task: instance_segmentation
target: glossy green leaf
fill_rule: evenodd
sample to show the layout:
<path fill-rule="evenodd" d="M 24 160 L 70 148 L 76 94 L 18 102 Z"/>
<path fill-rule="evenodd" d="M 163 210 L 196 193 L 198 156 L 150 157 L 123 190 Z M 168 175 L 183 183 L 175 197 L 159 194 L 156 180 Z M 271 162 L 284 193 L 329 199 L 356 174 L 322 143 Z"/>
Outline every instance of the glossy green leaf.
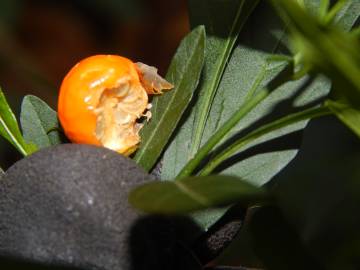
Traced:
<path fill-rule="evenodd" d="M 175 88 L 161 96 L 154 97 L 152 112 L 152 119 L 144 128 L 142 132 L 142 142 L 139 149 L 136 154 L 134 160 L 141 166 L 147 170 L 151 169 L 158 159 L 164 147 L 167 143 L 182 115 L 189 103 L 198 84 L 204 60 L 205 38 L 205 31 L 203 26 L 199 26 L 190 33 L 181 43 L 172 61 L 167 74 L 166 79 L 174 84 Z"/>
<path fill-rule="evenodd" d="M 360 136 L 360 111 L 347 104 L 336 102 L 329 100 L 326 104 L 344 124 L 350 128 L 359 138 Z"/>
<path fill-rule="evenodd" d="M 36 96 L 29 95 L 24 97 L 21 108 L 21 113 L 20 120 L 24 138 L 28 143 L 32 143 L 36 145 L 39 149 L 62 143 L 59 131 L 59 124 L 56 112 L 50 108 L 47 104 Z"/>
<path fill-rule="evenodd" d="M 285 62 L 271 60 L 275 54 L 288 53 L 283 44 L 286 39 L 283 23 L 265 0 L 260 3 L 251 16 L 239 36 L 239 40 L 233 52 L 223 75 L 217 92 L 214 98 L 202 139 L 202 145 L 228 120 L 239 107 L 260 91 L 262 87 L 270 83 L 271 93 L 268 97 L 237 124 L 225 139 L 229 139 L 234 135 L 247 131 L 285 115 L 328 94 L 331 86 L 330 81 L 322 76 L 316 78 L 306 77 L 297 81 L 291 81 L 281 74 L 286 66 Z M 219 173 L 224 173 L 240 177 L 258 186 L 266 183 L 292 160 L 296 154 L 301 141 L 300 134 L 295 132 L 302 130 L 306 125 L 307 121 L 303 121 L 275 131 L 254 141 L 240 152 L 215 170 Z M 166 151 L 163 160 L 162 179 L 173 179 L 190 159 L 190 151 L 192 140 L 192 129 L 190 124 L 185 123 L 180 129 Z M 197 220 L 205 229 L 221 216 L 221 212 L 216 215 L 203 215 Z M 319 7 L 319 1 L 304 1 L 306 7 Z M 337 19 L 343 23 L 342 27 L 348 27 L 354 20 L 341 20 L 342 16 Z M 349 14 L 345 11 L 341 15 L 345 17 Z M 186 122 L 191 122 L 191 115 Z"/>
<path fill-rule="evenodd" d="M 22 136 L 16 119 L 1 89 L 0 90 L 0 135 L 10 142 L 19 152 L 25 156 L 35 151 L 37 148 L 32 145 L 27 144 Z"/>
<path fill-rule="evenodd" d="M 238 178 L 227 176 L 208 176 L 206 177 L 192 177 L 186 178 L 176 181 L 159 181 L 146 184 L 137 188 L 130 193 L 129 200 L 132 205 L 146 212 L 162 214 L 180 214 L 212 207 L 218 207 L 235 203 L 241 203 L 245 205 L 256 202 L 268 200 L 267 194 L 262 188 L 256 187 Z"/>

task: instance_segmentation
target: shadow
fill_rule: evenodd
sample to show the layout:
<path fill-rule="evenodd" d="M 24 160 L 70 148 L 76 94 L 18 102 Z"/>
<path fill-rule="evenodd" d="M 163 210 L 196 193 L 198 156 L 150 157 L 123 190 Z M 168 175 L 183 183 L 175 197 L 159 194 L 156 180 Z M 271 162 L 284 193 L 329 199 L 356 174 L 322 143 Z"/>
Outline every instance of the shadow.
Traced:
<path fill-rule="evenodd" d="M 360 18 L 359 16 L 355 23 L 353 29 L 357 28 L 355 27 L 360 27 Z"/>
<path fill-rule="evenodd" d="M 333 116 L 328 116 L 322 118 L 311 120 L 308 125 L 304 133 L 301 145 L 302 145 L 296 158 L 290 163 L 269 183 L 269 187 L 277 188 L 277 186 L 281 186 L 294 176 L 300 174 L 300 175 L 307 171 L 311 168 L 319 172 L 321 168 L 315 169 L 313 167 L 317 165 L 313 163 L 313 160 L 322 161 L 321 165 L 324 166 L 332 160 L 342 159 L 338 157 L 346 157 L 360 152 L 360 145 L 357 136 L 349 129 Z M 324 131 L 326 131 L 326 136 L 324 136 Z M 330 175 L 331 176 L 331 171 L 328 171 Z M 298 180 L 304 182 L 306 180 Z M 326 180 L 328 177 L 324 177 Z"/>
<path fill-rule="evenodd" d="M 238 38 L 234 47 L 241 45 L 265 53 L 284 53 L 289 51 L 283 42 L 284 37 L 284 24 L 273 9 L 272 5 L 266 1 L 260 1 L 246 22 Z M 209 15 L 214 14 L 212 20 L 214 20 L 211 25 L 206 25 L 207 35 L 219 38 L 228 38 L 229 28 L 224 26 L 230 24 L 234 17 L 236 11 L 233 7 L 237 6 L 237 1 L 230 0 L 225 3 L 224 2 L 211 0 L 206 9 L 202 11 L 202 5 L 201 1 L 196 3 L 190 0 L 190 10 L 197 10 L 197 15 L 192 22 L 192 27 L 209 21 Z M 261 119 L 244 130 L 231 138 L 206 158 L 195 172 L 200 170 L 211 158 L 212 156 L 231 144 L 240 137 L 259 126 L 287 113 L 293 109 L 292 102 L 313 82 L 314 78 L 309 77 L 293 96 L 287 100 L 277 104 L 272 113 Z M 293 72 L 293 66 L 289 65 L 269 83 L 268 87 L 272 91 L 291 79 Z M 177 127 L 168 141 L 172 142 L 177 135 L 192 112 L 198 100 L 199 91 L 196 91 L 194 96 L 184 113 Z M 158 176 L 161 169 L 161 157 L 157 165 L 152 172 Z M 198 89 L 200 89 L 205 77 L 206 68 L 204 67 Z M 217 21 L 219 15 L 226 11 L 227 16 L 220 22 Z M 259 28 L 262 34 L 259 36 Z M 244 9 L 248 8 L 246 3 Z M 168 147 L 167 143 L 164 149 Z M 297 108 L 300 110 L 305 108 Z M 295 138 L 290 136 L 291 139 Z"/>
<path fill-rule="evenodd" d="M 306 105 L 294 107 L 294 102 L 315 81 L 315 77 L 309 76 L 303 82 L 290 97 L 275 104 L 271 112 L 270 112 L 263 117 L 257 120 L 225 141 L 225 142 L 208 155 L 196 170 L 196 172 L 200 171 L 203 167 L 206 164 L 215 156 L 223 151 L 228 147 L 241 138 L 260 127 L 264 125 L 289 114 L 299 112 L 319 104 L 323 101 L 325 97 L 321 97 L 306 104 Z M 301 131 L 297 132 L 293 132 L 252 147 L 244 152 L 241 152 L 231 157 L 218 166 L 214 171 L 219 172 L 233 165 L 237 162 L 258 154 L 275 151 L 295 149 L 299 148 L 301 141 Z M 270 93 L 284 84 L 293 76 L 293 65 L 288 65 L 274 78 L 268 83 L 267 87 Z"/>
<path fill-rule="evenodd" d="M 281 212 L 281 210 L 275 206 L 264 206 L 257 209 L 253 214 L 250 221 L 250 230 L 254 240 L 253 243 L 254 251 L 264 264 L 265 268 L 270 269 L 292 269 L 296 270 L 311 269 L 325 270 L 316 260 L 310 252 L 306 249 L 299 236 L 292 226 L 288 222 Z"/>
<path fill-rule="evenodd" d="M 301 240 L 305 245 L 316 257 L 322 263 L 335 269 L 359 269 L 359 256 L 360 238 L 358 229 L 360 224 L 359 216 L 355 214 L 358 210 L 360 194 L 359 175 L 360 146 L 358 137 L 349 129 L 333 116 L 328 116 L 310 121 L 304 133 L 302 146 L 296 158 L 291 162 L 266 185 L 276 196 L 278 205 L 287 220 L 301 237 Z"/>
<path fill-rule="evenodd" d="M 188 1 L 190 22 L 192 28 L 205 24 L 206 30 L 208 36 L 215 36 L 224 39 L 228 38 L 231 27 L 236 15 L 239 5 L 240 1 L 236 0 L 219 1 L 217 0 L 209 0 L 207 1 Z"/>
<path fill-rule="evenodd" d="M 283 42 L 283 34 L 279 34 L 285 29 L 284 25 L 282 21 L 274 10 L 270 2 L 266 1 L 260 1 L 255 9 L 248 19 L 238 38 L 238 44 L 249 48 L 267 53 L 271 53 L 278 52 L 287 53 L 289 51 Z M 259 36 L 259 28 L 262 34 Z"/>
<path fill-rule="evenodd" d="M 39 250 L 45 250 L 49 253 L 35 252 L 32 258 L 30 254 L 26 259 L 22 259 L 22 252 L 14 252 L 19 255 L 9 255 L 1 249 L 0 262 L 0 269 L 17 270 L 84 270 L 93 269 L 116 270 L 124 269 L 133 270 L 146 270 L 150 269 L 165 270 L 201 270 L 202 266 L 191 247 L 195 236 L 201 235 L 202 231 L 189 217 L 147 216 L 139 218 L 130 226 L 122 231 L 106 228 L 99 228 L 94 216 L 89 215 L 80 220 L 83 229 L 77 233 L 77 237 L 61 239 L 63 228 L 59 228 L 56 232 L 51 232 L 48 227 L 44 235 L 57 234 L 55 241 L 59 242 L 64 241 L 60 249 L 53 248 L 51 241 L 38 246 Z M 77 230 L 77 226 L 67 216 L 67 230 L 72 231 Z M 8 244 L 9 250 L 16 248 L 22 249 L 21 243 Z M 83 245 L 82 250 L 72 251 L 75 242 Z M 128 218 L 128 213 L 122 213 L 124 221 Z M 47 260 L 46 264 L 38 261 Z M 51 227 L 47 223 L 43 226 Z M 56 223 L 62 223 L 58 219 Z M 53 254 L 57 255 L 55 260 Z M 70 254 L 66 254 L 67 249 Z M 55 209 L 58 207 L 52 205 Z"/>
<path fill-rule="evenodd" d="M 129 237 L 127 242 L 129 247 L 129 269 L 134 270 L 156 269 L 159 270 L 200 270 L 207 263 L 219 255 L 233 239 L 240 229 L 245 216 L 246 210 L 239 206 L 235 205 L 228 210 L 225 215 L 204 234 L 201 230 L 189 217 L 147 216 L 138 219 L 131 227 Z M 0 257 L 0 269 L 23 270 L 85 270 L 89 268 L 85 267 L 73 267 L 59 263 L 53 262 L 47 264 L 36 262 L 30 259 L 22 259 L 18 257 L 9 256 L 2 254 Z M 201 235 L 195 241 L 194 240 L 194 235 Z M 103 269 L 110 269 L 106 263 Z"/>
<path fill-rule="evenodd" d="M 181 270 L 186 269 L 193 270 L 201 270 L 201 265 L 192 251 L 190 247 L 193 236 L 199 234 L 201 230 L 189 217 L 176 217 L 154 216 L 142 217 L 132 226 L 129 239 L 129 249 L 131 264 L 131 270 L 143 270 L 147 269 L 168 270 Z"/>
<path fill-rule="evenodd" d="M 284 25 L 282 21 L 274 10 L 271 4 L 267 1 L 260 1 L 247 19 L 238 38 L 237 43 L 255 50 L 272 53 L 277 50 L 285 52 L 289 51 L 282 44 L 277 34 L 284 29 Z M 190 20 L 193 29 L 197 26 L 205 24 L 207 36 L 213 36 L 217 38 L 225 39 L 229 38 L 230 30 L 232 27 L 240 1 L 236 0 L 221 1 L 215 0 L 208 1 L 189 1 Z M 253 5 L 250 1 L 245 1 L 240 16 L 240 21 L 236 27 L 240 27 L 241 20 Z M 261 31 L 261 35 L 259 35 L 259 28 Z M 233 36 L 237 34 L 234 30 Z M 196 12 L 197 13 L 193 15 L 192 12 Z M 224 16 L 220 16 L 220 14 L 224 14 Z"/>
<path fill-rule="evenodd" d="M 300 148 L 303 131 L 299 130 L 276 138 L 259 144 L 249 148 L 231 157 L 219 165 L 212 173 L 218 173 L 232 166 L 241 161 L 254 156 L 261 154 L 269 153 L 277 151 L 282 151 L 296 149 Z"/>
<path fill-rule="evenodd" d="M 229 139 L 224 145 L 224 147 L 228 147 L 230 145 L 235 141 L 252 131 L 264 125 L 265 124 L 280 118 L 291 113 L 299 112 L 305 109 L 310 108 L 322 101 L 322 99 L 316 100 L 303 106 L 298 107 L 294 107 L 294 102 L 314 81 L 314 77 L 308 77 L 303 83 L 294 93 L 292 96 L 275 104 L 271 112 L 267 114 L 263 117 L 253 123 L 248 127 L 242 130 Z M 292 66 L 289 66 L 286 68 L 268 84 L 267 88 L 272 92 L 281 86 L 289 80 L 293 73 L 292 70 Z M 218 150 L 223 150 L 222 148 Z"/>
<path fill-rule="evenodd" d="M 234 205 L 213 225 L 192 244 L 192 249 L 195 254 L 200 262 L 204 265 L 216 258 L 231 242 L 235 237 L 239 231 L 242 227 L 245 217 L 246 213 L 246 209 L 243 207 L 238 205 Z"/>
<path fill-rule="evenodd" d="M 23 156 L 15 149 L 13 145 L 12 145 L 6 140 L 2 138 L 0 138 L 0 168 L 4 170 L 5 171 L 14 164 L 14 163 L 23 158 Z"/>

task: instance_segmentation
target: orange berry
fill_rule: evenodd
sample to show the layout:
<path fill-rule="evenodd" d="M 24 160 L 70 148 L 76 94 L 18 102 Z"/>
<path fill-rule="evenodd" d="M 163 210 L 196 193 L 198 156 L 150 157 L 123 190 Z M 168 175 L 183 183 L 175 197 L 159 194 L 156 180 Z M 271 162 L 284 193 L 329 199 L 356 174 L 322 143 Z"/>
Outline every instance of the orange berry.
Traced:
<path fill-rule="evenodd" d="M 112 55 L 95 55 L 87 58 L 75 65 L 65 77 L 60 88 L 58 107 L 58 116 L 66 135 L 72 142 L 99 145 L 109 148 L 125 155 L 129 155 L 137 149 L 140 141 L 139 132 L 143 125 L 137 121 L 144 116 L 150 119 L 151 113 L 146 110 L 152 107 L 148 103 L 148 94 L 159 94 L 164 89 L 171 89 L 173 86 L 157 74 L 157 69 L 141 63 L 135 63 L 124 57 Z"/>

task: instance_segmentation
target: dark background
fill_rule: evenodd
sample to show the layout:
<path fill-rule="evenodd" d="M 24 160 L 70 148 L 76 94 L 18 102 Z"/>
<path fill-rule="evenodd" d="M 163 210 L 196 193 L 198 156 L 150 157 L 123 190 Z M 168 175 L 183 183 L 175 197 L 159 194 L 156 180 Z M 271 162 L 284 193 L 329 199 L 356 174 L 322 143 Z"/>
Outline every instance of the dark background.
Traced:
<path fill-rule="evenodd" d="M 186 0 L 167 1 L 162 0 L 14 0 L 0 0 L 0 84 L 14 111 L 19 114 L 22 96 L 29 94 L 33 94 L 48 102 L 51 107 L 56 109 L 57 94 L 59 86 L 64 76 L 75 63 L 88 56 L 96 54 L 117 54 L 158 67 L 163 76 L 179 42 L 189 29 Z M 0 166 L 5 169 L 20 157 L 12 147 L 1 138 L 0 143 Z"/>

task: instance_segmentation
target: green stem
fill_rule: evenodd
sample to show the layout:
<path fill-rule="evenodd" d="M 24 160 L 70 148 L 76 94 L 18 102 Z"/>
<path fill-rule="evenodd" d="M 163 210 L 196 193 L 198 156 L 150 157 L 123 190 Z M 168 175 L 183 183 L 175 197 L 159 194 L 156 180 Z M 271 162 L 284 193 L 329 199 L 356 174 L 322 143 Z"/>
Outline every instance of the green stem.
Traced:
<path fill-rule="evenodd" d="M 303 8 L 305 8 L 306 7 L 304 1 L 305 0 L 297 0 L 298 4 Z"/>
<path fill-rule="evenodd" d="M 244 147 L 258 138 L 271 132 L 301 121 L 326 115 L 332 114 L 331 110 L 327 106 L 323 105 L 324 106 L 312 108 L 299 112 L 293 113 L 260 127 L 239 139 L 216 156 L 208 163 L 200 173 L 200 175 L 208 175 L 221 163 L 230 157 Z"/>
<path fill-rule="evenodd" d="M 319 10 L 319 17 L 321 20 L 325 20 L 324 19 L 327 13 L 330 6 L 330 0 L 321 0 Z"/>
<path fill-rule="evenodd" d="M 302 78 L 310 72 L 311 68 L 311 66 L 309 65 L 304 65 L 301 69 L 293 74 L 292 79 L 293 80 L 298 80 Z"/>
<path fill-rule="evenodd" d="M 325 14 L 324 21 L 325 25 L 327 25 L 331 23 L 339 12 L 344 8 L 345 4 L 347 4 L 348 1 L 346 0 L 340 0 L 332 7 L 326 15 Z"/>
<path fill-rule="evenodd" d="M 205 127 L 206 121 L 210 110 L 211 104 L 216 93 L 218 87 L 231 53 L 233 49 L 238 36 L 242 28 L 244 23 L 239 24 L 243 18 L 244 14 L 242 14 L 243 8 L 246 1 L 242 0 L 239 4 L 233 23 L 229 32 L 229 35 L 224 45 L 224 49 L 219 57 L 220 61 L 215 64 L 215 71 L 214 77 L 205 91 L 204 95 L 200 98 L 199 103 L 199 110 L 198 115 L 194 116 L 199 119 L 197 124 L 195 127 L 194 137 L 190 151 L 190 156 L 195 156 L 199 149 L 201 144 L 201 141 Z M 255 1 L 258 2 L 259 0 Z"/>
<path fill-rule="evenodd" d="M 268 96 L 269 92 L 267 89 L 262 89 L 259 93 L 252 98 L 247 101 L 225 124 L 209 139 L 205 145 L 201 147 L 197 153 L 184 167 L 180 172 L 176 178 L 181 178 L 189 176 L 196 168 L 200 163 L 207 155 L 216 145 L 220 140 L 224 138 L 227 133 L 249 112 L 256 106 L 265 98 Z"/>
<path fill-rule="evenodd" d="M 283 61 L 290 62 L 294 61 L 292 57 L 275 55 L 266 59 L 266 64 L 262 68 L 262 69 L 255 80 L 252 86 L 249 90 L 245 98 L 243 105 L 231 116 L 228 121 L 216 131 L 210 138 L 198 151 L 194 156 L 183 168 L 176 177 L 177 179 L 185 177 L 191 175 L 196 168 L 201 162 L 213 149 L 231 130 L 234 126 L 254 108 L 264 99 L 270 94 L 270 90 L 266 88 L 261 89 L 254 97 L 254 94 L 259 87 L 263 81 L 266 74 L 266 68 L 270 62 L 277 61 Z"/>
<path fill-rule="evenodd" d="M 29 153 L 19 144 L 17 144 L 16 147 L 21 154 L 25 157 L 29 155 Z"/>
<path fill-rule="evenodd" d="M 1 116 L 0 118 L 0 125 L 3 129 L 5 133 L 9 136 L 8 138 L 4 137 L 7 140 L 25 157 L 29 154 L 28 153 L 23 146 L 24 145 L 20 142 L 18 140 L 13 134 L 8 127 L 8 126 L 2 118 Z"/>

